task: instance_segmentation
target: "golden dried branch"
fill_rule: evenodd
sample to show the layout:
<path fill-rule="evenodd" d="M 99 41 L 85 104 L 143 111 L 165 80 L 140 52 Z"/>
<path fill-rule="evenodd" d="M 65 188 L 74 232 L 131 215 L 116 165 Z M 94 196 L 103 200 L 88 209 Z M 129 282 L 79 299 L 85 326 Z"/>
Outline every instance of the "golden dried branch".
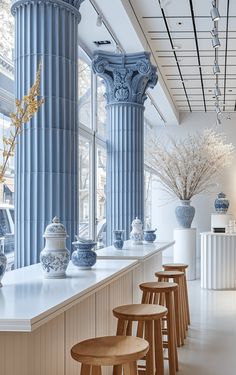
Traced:
<path fill-rule="evenodd" d="M 40 62 L 36 75 L 36 79 L 34 83 L 30 89 L 28 94 L 24 96 L 22 100 L 16 99 L 15 102 L 16 109 L 15 113 L 10 114 L 11 122 L 11 129 L 9 137 L 3 137 L 4 150 L 3 151 L 3 162 L 0 168 L 0 183 L 4 182 L 4 178 L 8 162 L 10 157 L 14 156 L 14 152 L 16 144 L 17 137 L 23 130 L 23 124 L 27 123 L 38 111 L 41 106 L 44 102 L 44 98 L 40 96 L 40 88 L 41 66 Z"/>

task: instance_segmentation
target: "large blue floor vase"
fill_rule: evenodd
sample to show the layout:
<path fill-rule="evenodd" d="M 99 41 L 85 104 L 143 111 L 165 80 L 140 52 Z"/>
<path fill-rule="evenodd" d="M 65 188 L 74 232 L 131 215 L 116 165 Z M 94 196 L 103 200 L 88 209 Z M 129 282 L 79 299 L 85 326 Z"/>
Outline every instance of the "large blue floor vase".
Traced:
<path fill-rule="evenodd" d="M 194 216 L 195 212 L 195 208 L 194 207 L 190 205 L 191 200 L 180 200 L 181 205 L 177 206 L 175 210 L 175 212 L 178 223 L 179 224 L 181 228 L 191 228 L 191 226 Z"/>

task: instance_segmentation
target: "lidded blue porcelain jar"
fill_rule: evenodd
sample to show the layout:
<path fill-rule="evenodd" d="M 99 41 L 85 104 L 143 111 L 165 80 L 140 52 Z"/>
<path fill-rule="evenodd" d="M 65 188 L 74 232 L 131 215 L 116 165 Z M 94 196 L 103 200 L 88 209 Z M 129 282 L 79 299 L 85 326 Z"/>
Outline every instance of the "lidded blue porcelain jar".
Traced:
<path fill-rule="evenodd" d="M 97 259 L 97 255 L 93 248 L 96 244 L 97 243 L 92 240 L 90 240 L 82 238 L 78 238 L 77 241 L 71 243 L 73 244 L 76 249 L 72 254 L 71 259 L 72 263 L 80 269 L 89 269 L 94 265 L 95 265 Z"/>
<path fill-rule="evenodd" d="M 217 213 L 221 213 L 223 214 L 227 213 L 229 206 L 229 201 L 226 197 L 226 196 L 227 195 L 222 192 L 221 192 L 217 194 L 217 198 L 216 198 L 214 203 L 215 209 Z"/>
<path fill-rule="evenodd" d="M 66 246 L 66 240 L 68 237 L 66 230 L 64 226 L 60 221 L 58 217 L 54 217 L 51 224 L 48 225 L 43 236 L 46 240 L 44 249 L 40 252 L 40 260 L 44 275 L 45 278 L 62 278 L 66 277 L 66 270 L 69 263 L 70 258 L 70 254 Z"/>

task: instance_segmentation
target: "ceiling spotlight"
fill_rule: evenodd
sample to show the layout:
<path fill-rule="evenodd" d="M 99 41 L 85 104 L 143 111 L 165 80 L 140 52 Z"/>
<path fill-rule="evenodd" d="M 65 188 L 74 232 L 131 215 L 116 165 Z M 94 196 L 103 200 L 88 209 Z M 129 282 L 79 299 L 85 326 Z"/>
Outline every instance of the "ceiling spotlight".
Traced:
<path fill-rule="evenodd" d="M 227 120 L 231 120 L 231 117 L 229 112 L 226 119 Z"/>
<path fill-rule="evenodd" d="M 98 13 L 96 24 L 96 26 L 101 27 L 103 22 L 102 16 L 99 14 Z"/>
<path fill-rule="evenodd" d="M 217 61 L 215 60 L 213 68 L 213 72 L 216 76 L 216 74 L 220 74 L 220 69 Z"/>
<path fill-rule="evenodd" d="M 216 85 L 214 91 L 216 97 L 217 97 L 221 96 L 221 92 L 218 86 L 219 85 Z"/>
<path fill-rule="evenodd" d="M 211 31 L 212 39 L 212 44 L 213 48 L 218 48 L 220 45 L 219 37 L 218 36 L 218 32 L 216 28 L 215 28 Z"/>
<path fill-rule="evenodd" d="M 116 48 L 115 54 L 116 53 L 117 54 L 121 54 L 122 53 L 122 49 L 121 48 L 117 43 Z"/>
<path fill-rule="evenodd" d="M 216 1 L 212 1 L 212 5 L 213 7 L 210 12 L 211 17 L 214 22 L 219 20 L 220 18 L 220 16 L 218 8 L 216 6 Z"/>

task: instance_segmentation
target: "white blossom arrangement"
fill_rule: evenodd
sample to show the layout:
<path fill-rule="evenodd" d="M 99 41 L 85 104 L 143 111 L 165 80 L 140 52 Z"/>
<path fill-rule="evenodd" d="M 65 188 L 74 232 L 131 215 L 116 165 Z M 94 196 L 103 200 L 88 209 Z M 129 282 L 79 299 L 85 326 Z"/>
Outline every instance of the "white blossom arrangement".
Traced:
<path fill-rule="evenodd" d="M 223 167 L 229 165 L 232 160 L 232 155 L 234 148 L 232 144 L 227 144 L 225 136 L 217 133 L 213 130 L 205 130 L 202 134 L 198 133 L 192 135 L 188 135 L 185 139 L 179 140 L 175 140 L 171 138 L 169 144 L 165 145 L 158 139 L 151 140 L 146 151 L 146 161 L 148 166 L 152 168 L 167 192 L 181 200 L 190 200 L 193 196 L 209 189 L 213 184 L 214 177 L 220 173 Z"/>

